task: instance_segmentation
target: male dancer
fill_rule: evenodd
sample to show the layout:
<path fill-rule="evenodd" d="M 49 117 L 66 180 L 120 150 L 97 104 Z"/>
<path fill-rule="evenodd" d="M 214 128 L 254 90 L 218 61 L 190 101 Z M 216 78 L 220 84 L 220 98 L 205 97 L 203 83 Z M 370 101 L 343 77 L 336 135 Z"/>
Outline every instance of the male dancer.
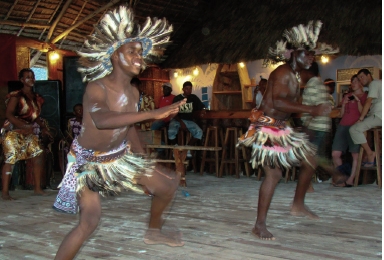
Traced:
<path fill-rule="evenodd" d="M 58 251 L 55 259 L 73 259 L 84 242 L 94 231 L 98 225 L 101 215 L 100 194 L 116 193 L 127 188 L 152 196 L 152 203 L 150 213 L 149 227 L 145 235 L 144 242 L 148 244 L 165 244 L 171 246 L 183 246 L 183 242 L 177 238 L 164 235 L 161 231 L 163 222 L 161 216 L 173 198 L 180 180 L 180 175 L 154 166 L 149 160 L 143 158 L 144 151 L 138 141 L 138 136 L 133 124 L 145 120 L 163 118 L 178 112 L 180 106 L 184 104 L 185 100 L 160 109 L 138 113 L 139 91 L 130 84 L 132 77 L 138 75 L 144 66 L 144 57 L 148 58 L 152 51 L 163 47 L 165 43 L 169 42 L 169 35 L 172 31 L 172 26 L 168 25 L 165 19 L 158 23 L 148 17 L 147 24 L 142 27 L 149 30 L 134 30 L 137 26 L 134 22 L 133 12 L 125 6 L 120 6 L 114 10 L 106 13 L 95 31 L 95 35 L 89 37 L 84 52 L 77 52 L 81 55 L 79 71 L 85 75 L 84 79 L 90 81 L 87 85 L 83 99 L 83 124 L 80 136 L 73 141 L 68 157 L 67 171 L 64 180 L 76 178 L 76 191 L 78 195 L 80 214 L 79 224 L 65 237 Z M 137 34 L 132 35 L 133 30 Z"/>
<path fill-rule="evenodd" d="M 315 148 L 308 140 L 305 134 L 295 132 L 285 124 L 292 113 L 308 113 L 314 116 L 326 115 L 330 113 L 332 107 L 328 104 L 322 104 L 315 106 L 302 105 L 297 102 L 300 91 L 299 87 L 300 71 L 310 67 L 314 59 L 314 52 L 309 50 L 316 47 L 317 35 L 321 27 L 321 22 L 317 21 L 314 25 L 311 21 L 308 25 L 308 30 L 315 28 L 311 36 L 295 38 L 295 32 L 286 30 L 284 35 L 292 46 L 292 49 L 285 49 L 286 43 L 278 42 L 278 47 L 284 47 L 276 50 L 270 49 L 271 57 L 284 59 L 290 54 L 290 58 L 287 63 L 276 68 L 269 76 L 267 89 L 259 109 L 252 109 L 251 124 L 246 134 L 239 139 L 239 145 L 244 145 L 252 147 L 252 156 L 251 160 L 253 168 L 261 164 L 266 174 L 259 192 L 257 219 L 252 232 L 261 239 L 274 240 L 274 236 L 266 229 L 266 216 L 277 184 L 282 176 L 282 168 L 288 169 L 301 162 L 301 169 L 294 199 L 291 210 L 291 214 L 297 216 L 307 216 L 314 219 L 319 217 L 305 207 L 304 201 L 305 195 L 315 169 Z M 303 39 L 309 40 L 303 43 Z M 304 29 L 299 32 L 306 32 Z"/>

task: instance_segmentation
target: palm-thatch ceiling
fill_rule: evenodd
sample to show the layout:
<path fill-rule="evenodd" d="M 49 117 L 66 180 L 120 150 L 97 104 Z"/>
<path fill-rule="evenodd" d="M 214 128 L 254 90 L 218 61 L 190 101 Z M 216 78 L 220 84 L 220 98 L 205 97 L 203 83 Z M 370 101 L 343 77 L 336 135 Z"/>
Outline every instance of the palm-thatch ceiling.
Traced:
<path fill-rule="evenodd" d="M 118 0 L 107 1 L 85 0 L 1 0 L 0 5 L 0 33 L 15 35 L 54 44 L 56 48 L 64 50 L 76 50 L 83 45 L 85 35 L 93 33 L 93 26 L 108 9 L 120 4 L 128 4 L 133 7 L 137 20 L 142 24 L 147 16 L 160 18 L 165 17 L 175 26 L 172 38 L 173 43 L 169 45 L 165 55 L 165 60 L 159 65 L 165 68 L 181 68 L 210 63 L 231 63 L 261 59 L 265 58 L 268 48 L 281 38 L 283 30 L 301 23 L 306 24 L 310 20 L 322 20 L 323 26 L 319 40 L 331 44 L 340 48 L 340 53 L 346 55 L 371 55 L 382 54 L 382 4 L 380 0 L 337 0 L 271 0 L 267 1 L 257 0 L 137 0 L 124 1 Z M 45 66 L 45 54 L 35 50 L 31 54 L 31 62 L 37 66 Z"/>

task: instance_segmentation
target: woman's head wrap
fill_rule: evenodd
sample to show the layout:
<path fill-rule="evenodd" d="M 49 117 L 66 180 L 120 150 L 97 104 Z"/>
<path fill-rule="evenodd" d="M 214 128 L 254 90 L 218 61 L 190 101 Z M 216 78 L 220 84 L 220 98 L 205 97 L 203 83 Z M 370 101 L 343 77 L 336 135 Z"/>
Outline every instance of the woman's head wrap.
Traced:
<path fill-rule="evenodd" d="M 82 50 L 77 51 L 77 54 L 81 56 L 79 60 L 80 65 L 78 70 L 82 75 L 84 82 L 91 81 L 101 78 L 111 73 L 113 69 L 111 59 L 112 54 L 122 45 L 131 42 L 141 42 L 143 50 L 142 56 L 146 62 L 152 61 L 157 59 L 162 55 L 166 45 L 170 43 L 170 35 L 173 30 L 172 24 L 170 26 L 165 18 L 161 19 L 147 17 L 142 29 L 139 24 L 134 21 L 134 17 L 133 10 L 124 5 L 122 5 L 108 12 L 101 18 L 99 24 L 95 25 L 95 33 L 87 37 Z"/>
<path fill-rule="evenodd" d="M 315 55 L 327 54 L 331 54 L 338 53 L 340 49 L 333 49 L 332 46 L 324 43 L 317 43 L 318 37 L 323 23 L 319 20 L 315 21 L 309 21 L 308 25 L 305 26 L 301 24 L 285 30 L 282 35 L 285 38 L 276 42 L 276 47 L 270 47 L 268 52 L 268 56 L 267 60 L 271 63 L 275 63 L 282 62 L 289 60 L 291 52 L 298 49 L 304 49 L 315 52 Z"/>

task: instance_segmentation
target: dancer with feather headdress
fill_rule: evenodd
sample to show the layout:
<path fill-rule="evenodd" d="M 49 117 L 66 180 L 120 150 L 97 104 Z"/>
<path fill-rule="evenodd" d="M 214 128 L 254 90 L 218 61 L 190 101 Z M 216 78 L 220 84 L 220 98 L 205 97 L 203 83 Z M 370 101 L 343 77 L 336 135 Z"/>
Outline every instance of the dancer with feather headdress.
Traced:
<path fill-rule="evenodd" d="M 274 236 L 266 229 L 266 219 L 268 210 L 277 184 L 281 178 L 283 169 L 287 170 L 301 163 L 301 168 L 295 196 L 291 210 L 291 215 L 307 216 L 311 218 L 319 218 L 305 206 L 304 201 L 305 195 L 313 174 L 316 162 L 315 157 L 316 149 L 309 141 L 305 133 L 296 132 L 285 123 L 293 113 L 308 113 L 313 116 L 328 115 L 331 111 L 331 105 L 323 104 L 316 106 L 307 106 L 298 103 L 299 93 L 300 71 L 310 67 L 314 59 L 316 43 L 321 26 L 321 21 L 311 22 L 306 26 L 300 25 L 284 31 L 283 35 L 287 41 L 277 41 L 276 48 L 270 48 L 267 63 L 285 61 L 286 63 L 276 68 L 270 75 L 261 106 L 257 109 L 253 109 L 250 118 L 251 124 L 248 130 L 238 141 L 238 146 L 244 145 L 252 148 L 251 162 L 254 169 L 260 164 L 267 175 L 260 186 L 257 218 L 252 232 L 261 239 L 274 240 Z"/>
<path fill-rule="evenodd" d="M 165 244 L 171 246 L 181 246 L 185 244 L 177 237 L 167 236 L 161 232 L 163 211 L 170 205 L 180 180 L 180 174 L 155 165 L 148 159 L 146 159 L 136 131 L 132 124 L 151 119 L 160 119 L 178 113 L 180 106 L 184 104 L 185 100 L 160 109 L 139 113 L 137 105 L 139 100 L 139 91 L 130 85 L 131 78 L 138 75 L 145 65 L 144 61 L 160 55 L 168 41 L 172 28 L 165 19 L 147 19 L 143 29 L 133 21 L 133 12 L 125 6 L 121 6 L 106 13 L 96 27 L 95 34 L 90 36 L 86 42 L 85 49 L 77 52 L 81 56 L 79 70 L 83 75 L 83 79 L 88 82 L 83 99 L 83 122 L 81 134 L 73 141 L 68 157 L 67 171 L 63 179 L 61 188 L 54 206 L 59 209 L 76 211 L 76 205 L 69 204 L 78 198 L 80 210 L 80 222 L 64 239 L 58 251 L 55 259 L 73 259 L 84 242 L 91 235 L 98 225 L 101 215 L 100 195 L 116 194 L 124 190 L 129 189 L 152 196 L 152 203 L 150 213 L 149 227 L 143 241 L 148 244 Z"/>

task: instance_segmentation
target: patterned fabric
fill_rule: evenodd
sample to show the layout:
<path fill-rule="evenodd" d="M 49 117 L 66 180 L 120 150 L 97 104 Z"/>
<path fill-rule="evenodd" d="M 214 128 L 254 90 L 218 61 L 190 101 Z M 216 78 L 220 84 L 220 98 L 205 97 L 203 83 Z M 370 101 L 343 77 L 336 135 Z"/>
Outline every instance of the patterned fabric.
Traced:
<path fill-rule="evenodd" d="M 37 136 L 33 134 L 25 135 L 18 133 L 16 129 L 13 131 L 9 131 L 4 134 L 2 142 L 5 160 L 5 163 L 14 164 L 20 160 L 24 160 L 29 159 L 35 157 L 39 155 L 43 152 L 39 145 L 39 140 Z"/>
<path fill-rule="evenodd" d="M 82 148 L 75 138 L 72 144 L 70 153 L 67 155 L 68 160 L 67 169 L 62 182 L 59 187 L 61 187 L 53 206 L 54 208 L 67 213 L 77 214 L 78 206 L 76 197 L 83 188 L 86 187 L 93 191 L 98 192 L 103 196 L 116 194 L 124 190 L 130 189 L 139 193 L 144 193 L 143 189 L 137 184 L 137 180 L 144 175 L 150 176 L 153 169 L 154 165 L 151 161 L 130 153 L 130 147 L 125 143 L 121 144 L 118 148 L 108 152 L 100 152 Z"/>
<path fill-rule="evenodd" d="M 41 111 L 41 107 L 44 102 L 44 100 L 41 96 L 36 93 L 35 94 L 35 99 L 31 100 L 20 90 L 16 91 L 13 91 L 6 95 L 5 105 L 6 104 L 7 105 L 11 97 L 15 97 L 19 99 L 17 107 L 15 112 L 15 116 L 28 122 L 32 122 L 40 115 Z"/>
<path fill-rule="evenodd" d="M 155 103 L 153 97 L 143 94 L 141 99 L 140 100 L 140 110 L 138 111 L 143 112 L 153 110 L 155 109 Z M 140 123 L 140 129 L 145 131 L 150 130 L 151 130 L 151 122 L 143 122 L 145 123 Z"/>
<path fill-rule="evenodd" d="M 81 129 L 81 122 L 77 121 L 76 118 L 72 118 L 68 120 L 68 124 L 67 128 L 68 132 L 74 140 L 80 133 Z"/>
<path fill-rule="evenodd" d="M 297 132 L 287 126 L 285 121 L 272 118 L 267 116 L 262 113 L 260 117 L 256 118 L 249 127 L 247 132 L 239 138 L 237 146 L 243 145 L 248 147 L 252 147 L 251 163 L 253 168 L 255 168 L 259 165 L 273 168 L 277 167 L 281 169 L 289 169 L 298 165 L 303 159 L 309 163 L 307 156 L 315 155 L 316 151 L 316 147 L 309 142 L 306 134 Z"/>
<path fill-rule="evenodd" d="M 331 104 L 328 91 L 321 80 L 317 77 L 313 77 L 308 81 L 306 86 L 304 89 L 302 97 L 302 104 L 306 105 L 313 106 L 326 103 Z M 332 122 L 330 116 L 321 116 L 313 117 L 307 113 L 303 113 L 302 117 L 303 125 L 309 129 L 318 131 L 331 132 Z"/>

